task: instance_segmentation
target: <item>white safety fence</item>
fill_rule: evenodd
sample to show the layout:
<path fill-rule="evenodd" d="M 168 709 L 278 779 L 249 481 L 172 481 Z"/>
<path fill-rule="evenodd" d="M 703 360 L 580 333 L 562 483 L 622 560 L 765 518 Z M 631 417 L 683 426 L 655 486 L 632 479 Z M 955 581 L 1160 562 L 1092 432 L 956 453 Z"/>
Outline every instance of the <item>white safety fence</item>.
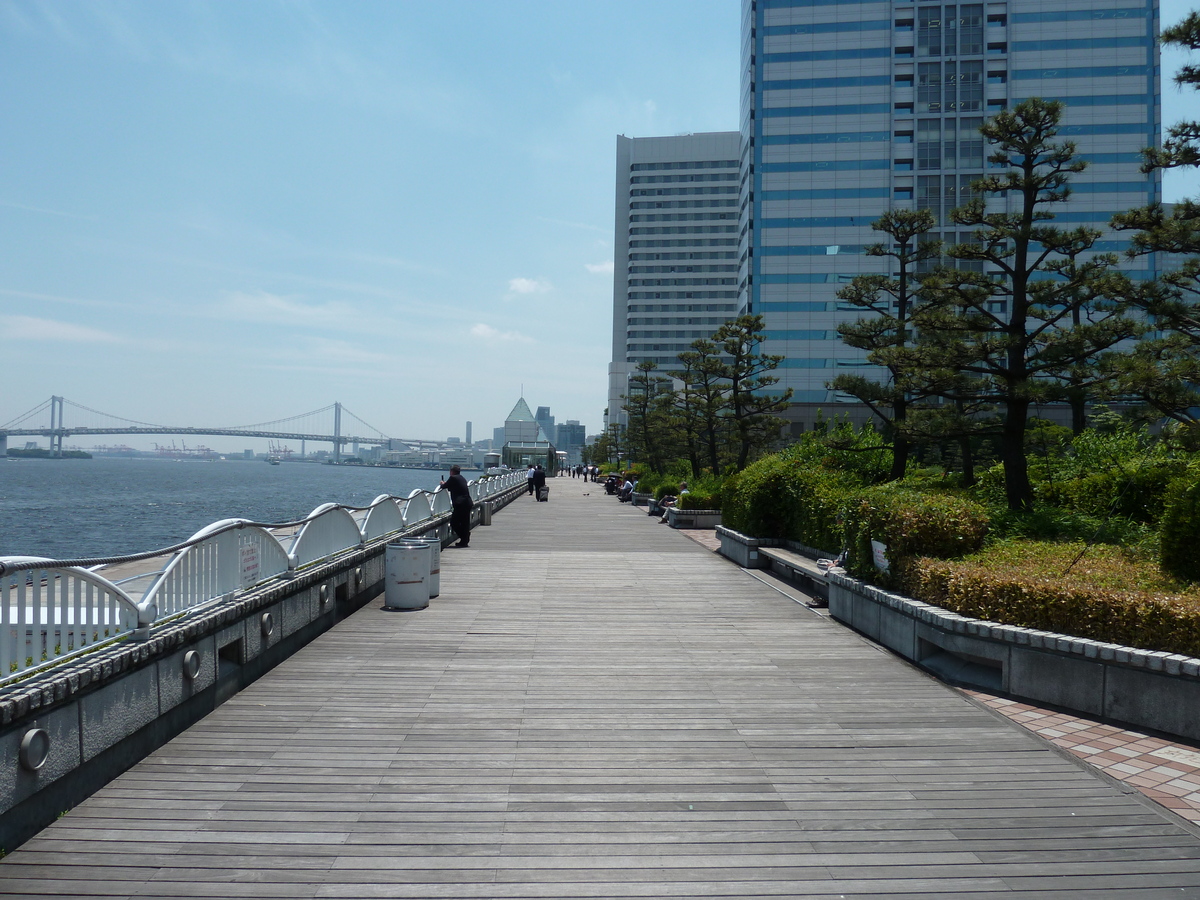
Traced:
<path fill-rule="evenodd" d="M 103 560 L 58 561 L 36 557 L 0 557 L 0 684 L 52 662 L 58 662 L 140 629 L 145 634 L 156 623 L 225 599 L 279 577 L 310 567 L 451 511 L 449 493 L 439 488 L 433 493 L 415 489 L 406 499 L 382 494 L 367 507 L 355 508 L 325 502 L 299 522 L 265 526 L 245 519 L 227 519 L 206 526 L 181 545 L 161 551 Z M 523 471 L 485 477 L 469 484 L 473 501 L 480 503 L 526 482 Z M 110 581 L 97 572 L 107 564 L 140 561 L 166 562 L 161 569 Z"/>

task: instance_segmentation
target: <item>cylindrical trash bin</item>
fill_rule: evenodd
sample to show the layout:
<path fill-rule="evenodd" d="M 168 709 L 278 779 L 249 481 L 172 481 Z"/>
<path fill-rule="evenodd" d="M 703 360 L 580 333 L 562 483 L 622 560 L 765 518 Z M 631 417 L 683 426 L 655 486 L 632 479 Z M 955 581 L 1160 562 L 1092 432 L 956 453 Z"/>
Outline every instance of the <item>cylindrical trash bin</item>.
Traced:
<path fill-rule="evenodd" d="M 492 523 L 492 501 L 486 500 L 479 504 L 480 508 L 480 517 L 479 524 L 482 526 L 490 526 Z"/>
<path fill-rule="evenodd" d="M 430 573 L 428 587 L 428 598 L 437 598 L 440 592 L 440 555 L 442 547 L 440 539 L 422 541 L 429 546 L 430 560 Z"/>
<path fill-rule="evenodd" d="M 431 550 L 426 542 L 410 541 L 397 541 L 387 545 L 385 549 L 385 591 L 384 608 L 391 610 L 415 610 L 427 608 L 430 597 L 429 588 L 431 564 Z"/>

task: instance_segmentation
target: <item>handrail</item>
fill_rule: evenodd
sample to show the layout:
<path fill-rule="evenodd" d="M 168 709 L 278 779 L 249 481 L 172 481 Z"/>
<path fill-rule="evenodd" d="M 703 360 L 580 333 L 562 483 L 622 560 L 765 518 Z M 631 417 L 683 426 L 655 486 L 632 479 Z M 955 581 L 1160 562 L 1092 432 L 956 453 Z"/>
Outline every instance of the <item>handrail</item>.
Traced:
<path fill-rule="evenodd" d="M 0 580 L 0 681 L 48 661 L 74 656 L 97 643 L 132 631 L 139 622 L 139 606 L 123 589 L 88 569 L 62 565 L 53 560 L 39 557 L 9 557 L 25 566 L 21 571 L 32 573 L 23 577 L 8 576 Z"/>
<path fill-rule="evenodd" d="M 143 635 L 164 618 L 188 612 L 308 565 L 313 565 L 392 534 L 450 513 L 449 493 L 441 488 L 433 491 L 416 489 L 406 498 L 382 494 L 364 508 L 324 502 L 303 519 L 282 523 L 261 523 L 238 518 L 220 520 L 202 528 L 185 541 L 157 550 L 121 556 L 57 560 L 28 556 L 0 557 L 0 683 L 51 660 L 56 661 L 87 649 L 99 639 L 126 635 L 136 629 Z M 112 581 L 90 568 L 169 557 L 162 569 Z M 521 473 L 505 473 L 468 483 L 473 499 L 480 500 L 525 482 Z M 140 599 L 135 599 L 120 585 L 147 578 L 153 579 Z M 274 531 L 292 531 L 281 539 Z"/>

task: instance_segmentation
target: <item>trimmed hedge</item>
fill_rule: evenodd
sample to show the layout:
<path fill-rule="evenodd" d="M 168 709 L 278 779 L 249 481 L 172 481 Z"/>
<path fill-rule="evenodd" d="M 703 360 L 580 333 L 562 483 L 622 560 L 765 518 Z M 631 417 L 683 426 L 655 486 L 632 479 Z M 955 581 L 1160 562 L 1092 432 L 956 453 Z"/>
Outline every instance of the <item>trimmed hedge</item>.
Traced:
<path fill-rule="evenodd" d="M 1140 523 L 1152 523 L 1158 521 L 1163 511 L 1169 487 L 1186 469 L 1186 463 L 1176 460 L 1166 460 L 1128 472 L 1110 470 L 1086 475 L 1071 480 L 1041 483 L 1036 490 L 1038 500 L 1044 503 L 1096 516 L 1116 515 Z"/>
<path fill-rule="evenodd" d="M 1200 580 L 1200 478 L 1193 474 L 1178 479 L 1172 483 L 1168 491 L 1164 510 L 1160 523 L 1160 561 L 1163 569 L 1180 578 L 1190 581 Z"/>
<path fill-rule="evenodd" d="M 687 494 L 680 495 L 679 508 L 687 509 L 722 510 L 724 499 L 724 483 L 721 478 L 710 476 L 704 476 L 699 479 L 680 479 L 673 483 L 675 488 L 680 481 L 687 480 L 690 489 Z"/>
<path fill-rule="evenodd" d="M 722 521 L 732 529 L 754 537 L 794 540 L 812 547 L 834 552 L 842 546 L 843 535 L 839 522 L 839 512 L 853 491 L 861 488 L 861 483 L 853 475 L 826 470 L 783 455 L 774 455 L 757 461 L 726 481 Z"/>
<path fill-rule="evenodd" d="M 951 610 L 959 614 L 1000 623 L 1060 633 L 1149 650 L 1200 656 L 1200 606 L 1178 597 L 1151 595 L 1143 592 L 1105 589 L 1046 576 L 1002 574 L 973 562 L 921 559 L 912 561 L 903 571 L 903 589 L 912 598 Z"/>
<path fill-rule="evenodd" d="M 918 491 L 901 483 L 892 483 L 864 489 L 843 508 L 845 546 L 850 550 L 846 570 L 858 577 L 892 585 L 898 582 L 910 561 L 918 557 L 952 558 L 979 551 L 988 532 L 988 513 L 982 505 L 953 494 Z M 886 576 L 875 568 L 871 544 L 872 539 L 886 545 L 889 569 Z"/>

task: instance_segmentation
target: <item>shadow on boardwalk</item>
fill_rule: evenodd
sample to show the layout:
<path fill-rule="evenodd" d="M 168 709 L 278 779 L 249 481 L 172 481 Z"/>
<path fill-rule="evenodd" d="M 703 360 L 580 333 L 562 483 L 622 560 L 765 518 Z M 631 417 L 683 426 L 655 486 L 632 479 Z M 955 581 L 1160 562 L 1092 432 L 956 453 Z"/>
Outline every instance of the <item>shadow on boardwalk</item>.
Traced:
<path fill-rule="evenodd" d="M 1200 897 L 1200 840 L 1174 818 L 1052 750 L 1046 744 L 791 600 L 679 534 L 577 480 L 557 479 L 548 504 L 520 499 L 477 532 L 470 549 L 443 554 L 442 594 L 422 613 L 384 614 L 378 601 L 347 620 L 115 781 L 0 864 L 0 892 L 6 896 L 426 898 L 679 897 L 991 897 L 997 894 L 1089 898 Z"/>

